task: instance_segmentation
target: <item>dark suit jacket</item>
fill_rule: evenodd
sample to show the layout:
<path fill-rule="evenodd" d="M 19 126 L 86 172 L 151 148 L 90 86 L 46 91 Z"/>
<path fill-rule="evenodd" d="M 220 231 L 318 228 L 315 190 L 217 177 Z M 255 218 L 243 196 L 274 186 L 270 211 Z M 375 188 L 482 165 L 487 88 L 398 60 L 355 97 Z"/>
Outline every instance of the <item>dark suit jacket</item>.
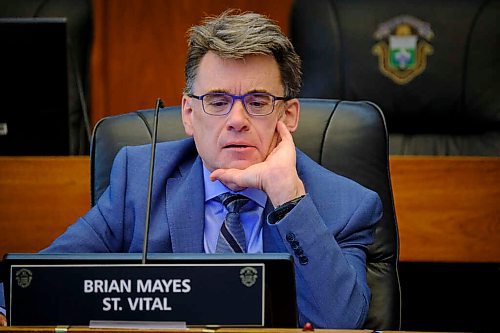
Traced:
<path fill-rule="evenodd" d="M 276 224 L 263 223 L 263 241 L 264 252 L 288 252 L 295 256 L 297 298 L 300 326 L 309 321 L 317 327 L 340 328 L 361 327 L 368 311 L 370 293 L 366 282 L 365 249 L 372 241 L 374 226 L 382 214 L 382 204 L 377 194 L 350 180 L 328 171 L 297 150 L 297 167 L 299 175 L 305 185 L 307 194 L 292 211 Z M 123 147 L 115 159 L 110 178 L 110 185 L 93 208 L 58 238 L 43 252 L 141 252 L 143 237 L 149 166 L 150 146 Z M 178 141 L 161 143 L 157 146 L 149 245 L 150 252 L 203 253 L 204 197 L 202 163 L 191 138 Z M 264 215 L 271 213 L 274 207 L 268 202 Z M 292 238 L 297 242 L 292 250 Z M 298 256 L 302 252 L 302 261 Z"/>

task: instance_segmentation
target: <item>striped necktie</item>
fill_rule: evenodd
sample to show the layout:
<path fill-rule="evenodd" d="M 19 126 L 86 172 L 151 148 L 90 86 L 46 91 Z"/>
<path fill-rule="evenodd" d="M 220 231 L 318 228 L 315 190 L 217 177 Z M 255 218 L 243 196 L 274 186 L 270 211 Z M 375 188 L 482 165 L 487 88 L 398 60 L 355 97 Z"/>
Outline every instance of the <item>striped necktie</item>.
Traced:
<path fill-rule="evenodd" d="M 238 194 L 225 193 L 216 197 L 215 199 L 223 204 L 226 208 L 228 212 L 222 225 L 216 247 L 216 253 L 242 253 L 246 252 L 246 245 L 245 234 L 239 218 L 240 209 L 251 199 Z"/>

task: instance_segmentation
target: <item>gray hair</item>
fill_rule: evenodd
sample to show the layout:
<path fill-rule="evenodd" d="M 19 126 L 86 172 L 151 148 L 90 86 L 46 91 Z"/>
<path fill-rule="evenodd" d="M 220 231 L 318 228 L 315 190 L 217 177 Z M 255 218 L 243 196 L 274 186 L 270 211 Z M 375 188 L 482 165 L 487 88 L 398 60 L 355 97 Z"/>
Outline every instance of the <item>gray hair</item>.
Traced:
<path fill-rule="evenodd" d="M 279 67 L 282 84 L 284 88 L 285 97 L 294 98 L 298 96 L 302 80 L 301 61 L 289 39 L 282 33 L 280 27 L 272 20 L 260 14 L 249 12 L 236 14 L 234 10 L 229 10 L 216 17 L 209 17 L 200 25 L 191 27 L 188 31 L 188 53 L 185 68 L 185 78 L 186 84 L 184 94 L 192 93 L 193 85 L 197 74 L 197 70 L 202 58 L 207 52 L 212 51 L 222 58 L 241 59 L 250 55 L 269 55 L 274 57 Z"/>

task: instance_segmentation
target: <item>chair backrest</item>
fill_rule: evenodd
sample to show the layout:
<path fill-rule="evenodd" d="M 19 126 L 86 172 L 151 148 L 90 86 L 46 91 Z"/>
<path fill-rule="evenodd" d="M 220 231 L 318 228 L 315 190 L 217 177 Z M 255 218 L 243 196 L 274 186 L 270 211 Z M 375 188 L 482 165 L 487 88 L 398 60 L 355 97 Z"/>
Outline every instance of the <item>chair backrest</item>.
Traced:
<path fill-rule="evenodd" d="M 380 106 L 386 116 L 390 138 L 390 154 L 462 155 L 500 155 L 500 45 L 497 40 L 500 33 L 500 2 L 484 0 L 432 0 L 410 1 L 295 0 L 292 8 L 290 26 L 292 42 L 303 61 L 304 82 L 301 97 L 328 98 L 351 100 L 370 100 Z"/>
<path fill-rule="evenodd" d="M 367 266 L 368 280 L 372 293 L 371 305 L 365 327 L 373 329 L 400 329 L 400 293 L 397 267 L 399 251 L 398 236 L 389 171 L 387 134 L 384 117 L 377 106 L 369 102 L 353 102 L 333 100 L 301 99 L 300 124 L 294 138 L 296 145 L 311 158 L 328 169 L 352 179 L 378 193 L 382 200 L 384 211 L 383 218 L 376 228 L 375 241 L 368 249 Z M 94 128 L 91 150 L 91 192 L 93 205 L 108 185 L 111 166 L 114 158 L 119 149 L 126 145 L 137 145 L 149 143 L 151 139 L 153 116 L 153 110 L 145 110 L 102 119 Z M 158 135 L 159 142 L 185 138 L 179 106 L 162 109 L 160 113 Z"/>

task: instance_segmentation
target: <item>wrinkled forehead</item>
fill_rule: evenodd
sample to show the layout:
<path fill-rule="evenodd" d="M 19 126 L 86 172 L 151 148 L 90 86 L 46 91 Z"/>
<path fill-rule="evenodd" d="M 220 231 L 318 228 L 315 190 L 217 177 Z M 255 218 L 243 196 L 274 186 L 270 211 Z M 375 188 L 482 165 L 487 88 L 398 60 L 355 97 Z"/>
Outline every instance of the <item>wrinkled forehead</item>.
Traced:
<path fill-rule="evenodd" d="M 213 52 L 208 52 L 202 59 L 199 64 L 193 88 L 197 94 L 211 92 L 223 92 L 240 95 L 252 92 L 267 92 L 276 95 L 282 95 L 284 90 L 281 78 L 279 67 L 273 56 L 259 54 L 246 56 L 241 59 L 228 58 L 222 57 Z"/>

